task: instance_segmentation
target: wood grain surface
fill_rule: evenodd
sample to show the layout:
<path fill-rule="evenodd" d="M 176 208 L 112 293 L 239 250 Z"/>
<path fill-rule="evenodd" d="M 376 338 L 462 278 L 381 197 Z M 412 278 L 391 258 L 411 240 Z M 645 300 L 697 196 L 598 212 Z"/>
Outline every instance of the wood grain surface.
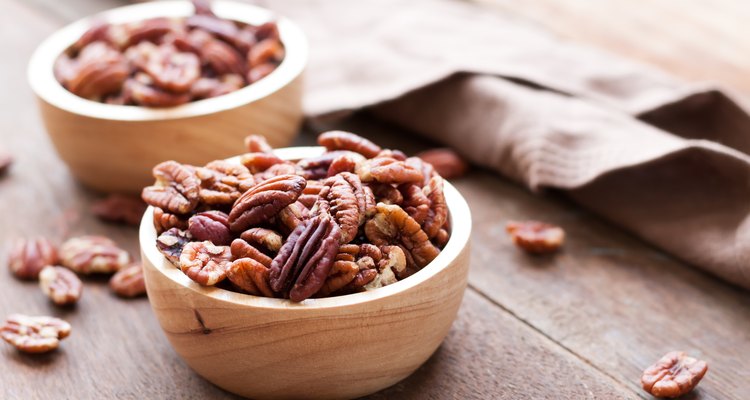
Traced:
<path fill-rule="evenodd" d="M 370 398 L 456 399 L 523 398 L 650 398 L 639 388 L 640 371 L 668 350 L 683 349 L 710 362 L 709 372 L 690 399 L 746 399 L 750 394 L 750 294 L 673 259 L 612 227 L 553 193 L 537 197 L 495 175 L 477 170 L 455 183 L 472 207 L 474 227 L 469 287 L 450 334 L 432 358 L 411 377 Z M 57 309 L 49 303 L 35 284 L 19 282 L 6 273 L 0 273 L 0 317 L 15 312 L 61 316 L 71 322 L 74 331 L 57 352 L 31 358 L 0 342 L 0 399 L 197 398 L 235 398 L 203 380 L 182 362 L 169 345 L 145 298 L 125 301 L 111 295 L 104 280 L 86 280 L 82 302 L 73 309 Z M 0 264 L 5 265 L 9 238 L 45 234 L 56 240 L 83 233 L 105 234 L 137 255 L 137 230 L 98 223 L 87 209 L 97 195 L 78 186 L 56 155 L 45 133 L 24 74 L 28 57 L 43 37 L 73 19 L 123 3 L 117 0 L 98 1 L 0 0 L 0 48 L 6 55 L 0 65 L 0 146 L 11 150 L 17 159 L 9 175 L 0 180 Z M 534 2 L 497 2 L 503 10 L 551 28 L 573 39 L 651 62 L 688 79 L 713 79 L 746 94 L 750 92 L 750 82 L 741 72 L 747 70 L 747 3 L 723 0 L 710 7 L 699 1 L 655 0 L 654 5 L 616 0 L 598 2 L 541 0 Z M 568 230 L 569 240 L 563 253 L 551 258 L 530 258 L 518 252 L 504 236 L 506 220 L 529 217 L 557 222 Z M 360 132 L 385 145 L 414 151 L 431 145 L 361 113 L 335 126 Z M 311 126 L 300 137 L 297 144 L 313 143 L 313 132 L 333 126 Z"/>

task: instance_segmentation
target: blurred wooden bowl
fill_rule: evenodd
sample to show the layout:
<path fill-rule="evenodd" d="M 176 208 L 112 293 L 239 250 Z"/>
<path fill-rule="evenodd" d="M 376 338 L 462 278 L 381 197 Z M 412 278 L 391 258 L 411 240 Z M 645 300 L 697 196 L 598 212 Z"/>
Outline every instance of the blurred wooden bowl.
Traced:
<path fill-rule="evenodd" d="M 75 177 L 87 186 L 101 191 L 137 193 L 152 181 L 151 168 L 159 162 L 171 159 L 190 164 L 204 164 L 210 160 L 226 158 L 236 153 L 246 135 L 253 133 L 264 135 L 273 147 L 288 146 L 297 135 L 302 119 L 302 73 L 307 60 L 308 44 L 302 31 L 288 19 L 275 16 L 271 11 L 247 4 L 218 0 L 213 2 L 213 10 L 218 16 L 241 22 L 256 24 L 277 20 L 282 41 L 286 49 L 286 56 L 277 69 L 261 80 L 232 93 L 171 108 L 154 108 L 112 105 L 86 100 L 67 91 L 54 77 L 53 66 L 58 56 L 73 43 L 96 21 L 119 23 L 131 22 L 156 17 L 183 17 L 193 14 L 192 4 L 186 1 L 153 2 L 116 8 L 71 24 L 54 33 L 39 46 L 30 60 L 27 77 L 36 95 L 46 129 L 60 156 L 67 164 Z"/>
<path fill-rule="evenodd" d="M 147 210 L 140 227 L 140 245 L 149 300 L 165 334 L 178 354 L 199 374 L 212 383 L 230 392 L 252 398 L 294 398 L 317 399 L 351 398 L 366 395 L 388 387 L 407 377 L 429 358 L 443 341 L 455 318 L 467 284 L 471 216 L 467 203 L 454 187 L 446 182 L 445 193 L 453 231 L 449 242 L 437 258 L 417 273 L 392 285 L 352 295 L 308 300 L 298 304 L 287 300 L 252 296 L 212 287 L 204 287 L 194 282 L 162 256 L 155 246 L 157 236 L 152 221 L 152 208 Z M 287 159 L 298 159 L 323 153 L 319 146 L 279 149 L 276 154 Z"/>

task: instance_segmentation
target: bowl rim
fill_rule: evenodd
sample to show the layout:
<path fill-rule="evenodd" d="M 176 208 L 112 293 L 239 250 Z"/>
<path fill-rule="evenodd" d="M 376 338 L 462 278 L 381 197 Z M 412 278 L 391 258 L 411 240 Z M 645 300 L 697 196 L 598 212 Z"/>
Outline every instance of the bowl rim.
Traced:
<path fill-rule="evenodd" d="M 280 35 L 286 50 L 285 56 L 281 63 L 272 73 L 256 82 L 230 93 L 212 98 L 200 100 L 169 108 L 154 108 L 106 104 L 82 98 L 68 91 L 55 79 L 53 66 L 58 56 L 73 43 L 96 21 L 105 21 L 113 23 L 133 22 L 155 17 L 185 17 L 193 14 L 193 7 L 188 0 L 169 0 L 130 5 L 112 9 L 83 18 L 64 27 L 53 33 L 42 42 L 33 53 L 27 69 L 27 78 L 32 89 L 39 98 L 56 107 L 72 113 L 94 118 L 124 121 L 144 121 L 165 120 L 200 116 L 233 109 L 264 98 L 286 86 L 303 73 L 308 57 L 308 44 L 304 33 L 295 23 L 269 10 L 254 5 L 227 0 L 215 0 L 212 4 L 212 10 L 220 17 L 256 25 L 273 20 L 277 21 Z"/>
<path fill-rule="evenodd" d="M 139 242 L 144 263 L 148 262 L 158 272 L 175 283 L 200 295 L 207 296 L 219 301 L 245 307 L 277 310 L 284 309 L 321 309 L 355 305 L 371 302 L 408 291 L 424 282 L 450 266 L 463 250 L 468 246 L 472 227 L 471 213 L 467 202 L 453 185 L 444 180 L 444 191 L 452 229 L 450 240 L 436 258 L 421 270 L 407 278 L 390 285 L 359 293 L 333 297 L 307 299 L 299 303 L 286 299 L 270 298 L 240 293 L 219 288 L 202 286 L 192 280 L 163 256 L 155 246 L 157 236 L 153 223 L 153 207 L 149 206 L 142 219 L 139 231 Z M 282 159 L 294 160 L 322 154 L 325 148 L 316 146 L 279 148 L 273 151 Z M 239 163 L 239 157 L 234 157 L 227 160 Z"/>

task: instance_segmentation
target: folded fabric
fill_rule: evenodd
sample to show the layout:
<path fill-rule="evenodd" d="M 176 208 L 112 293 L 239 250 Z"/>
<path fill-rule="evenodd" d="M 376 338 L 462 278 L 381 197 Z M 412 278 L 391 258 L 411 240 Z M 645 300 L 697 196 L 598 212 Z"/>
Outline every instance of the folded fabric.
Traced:
<path fill-rule="evenodd" d="M 565 190 L 575 201 L 680 258 L 748 289 L 750 284 L 750 117 L 725 94 L 708 86 L 681 82 L 656 70 L 602 52 L 561 41 L 536 27 L 475 3 L 444 0 L 308 1 L 277 0 L 264 4 L 298 21 L 311 40 L 311 59 L 307 74 L 306 111 L 312 117 L 371 106 L 376 115 L 455 148 L 474 163 L 493 169 L 534 189 L 544 187 Z"/>

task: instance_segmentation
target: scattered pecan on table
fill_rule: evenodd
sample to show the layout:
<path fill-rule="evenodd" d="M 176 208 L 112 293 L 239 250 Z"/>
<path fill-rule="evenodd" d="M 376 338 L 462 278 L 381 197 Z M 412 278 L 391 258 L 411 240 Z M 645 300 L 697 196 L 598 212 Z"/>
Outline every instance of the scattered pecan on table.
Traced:
<path fill-rule="evenodd" d="M 56 246 L 49 240 L 45 238 L 39 237 L 38 238 L 24 239 L 20 238 L 13 241 L 10 247 L 8 265 L 11 272 L 19 279 L 36 279 L 43 268 L 48 265 L 53 265 L 58 263 L 58 252 Z"/>
<path fill-rule="evenodd" d="M 141 264 L 133 264 L 116 272 L 109 280 L 109 287 L 114 293 L 121 297 L 130 298 L 144 295 L 146 291 L 143 273 L 143 269 Z"/>
<path fill-rule="evenodd" d="M 453 150 L 449 148 L 437 148 L 424 151 L 417 154 L 417 156 L 424 161 L 431 164 L 439 175 L 446 179 L 455 179 L 463 176 L 469 171 L 469 164 Z"/>
<path fill-rule="evenodd" d="M 708 370 L 707 362 L 687 356 L 686 352 L 672 351 L 663 356 L 660 360 L 645 370 L 641 378 L 641 382 L 644 390 L 656 397 L 671 398 L 675 398 L 686 394 L 692 391 L 698 384 Z"/>
<path fill-rule="evenodd" d="M 20 351 L 28 353 L 43 353 L 51 351 L 55 349 L 59 346 L 59 341 L 70 335 L 71 327 L 66 321 L 57 318 L 44 316 L 29 316 L 18 314 L 12 314 L 7 319 L 2 327 L 0 327 L 0 337 L 15 347 Z"/>
<path fill-rule="evenodd" d="M 536 221 L 511 221 L 506 226 L 506 230 L 510 236 L 515 245 L 529 253 L 536 254 L 547 254 L 556 252 L 562 247 L 565 237 L 565 231 L 560 227 L 547 223 Z"/>
<path fill-rule="evenodd" d="M 60 247 L 60 259 L 62 265 L 77 273 L 86 275 L 91 274 L 104 274 L 116 272 L 130 264 L 130 256 L 126 251 L 118 247 L 116 243 L 110 239 L 100 236 L 82 236 L 69 239 Z"/>
<path fill-rule="evenodd" d="M 113 24 L 101 21 L 94 23 L 74 44 L 58 57 L 53 70 L 58 81 L 71 92 L 86 99 L 117 105 L 137 105 L 149 107 L 171 107 L 197 100 L 219 96 L 238 90 L 263 78 L 273 72 L 286 56 L 275 21 L 256 26 L 219 18 L 212 12 L 210 3 L 196 0 L 194 4 L 195 14 L 185 18 L 154 18 L 131 23 Z"/>
<path fill-rule="evenodd" d="M 279 159 L 261 136 L 249 136 L 245 143 L 248 153 L 241 155 L 239 165 L 217 160 L 202 167 L 167 161 L 154 167 L 155 184 L 143 190 L 142 198 L 154 208 L 154 224 L 158 235 L 156 247 L 176 266 L 199 285 L 212 285 L 258 296 L 285 298 L 298 302 L 309 298 L 343 295 L 390 285 L 417 272 L 436 258 L 451 236 L 442 178 L 430 164 L 416 157 L 408 157 L 398 150 L 383 149 L 369 140 L 348 132 L 333 131 L 320 134 L 319 143 L 328 151 L 317 156 L 291 161 Z"/>
<path fill-rule="evenodd" d="M 140 198 L 114 194 L 93 203 L 91 207 L 92 213 L 100 219 L 107 222 L 117 223 L 121 223 L 126 225 L 135 226 L 139 225 L 147 206 Z"/>
<path fill-rule="evenodd" d="M 83 289 L 83 284 L 76 274 L 67 268 L 48 265 L 39 273 L 39 283 L 42 290 L 50 299 L 54 303 L 58 305 L 68 305 L 76 303 L 80 299 Z"/>

